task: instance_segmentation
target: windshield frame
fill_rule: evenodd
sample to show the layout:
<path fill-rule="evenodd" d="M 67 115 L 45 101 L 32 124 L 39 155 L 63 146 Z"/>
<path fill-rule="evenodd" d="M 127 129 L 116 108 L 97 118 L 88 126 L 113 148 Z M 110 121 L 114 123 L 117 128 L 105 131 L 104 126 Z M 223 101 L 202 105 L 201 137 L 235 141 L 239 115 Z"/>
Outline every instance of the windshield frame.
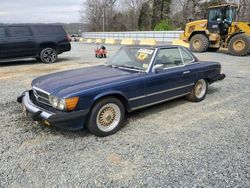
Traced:
<path fill-rule="evenodd" d="M 149 72 L 151 67 L 153 63 L 158 50 L 158 48 L 150 46 L 124 46 L 120 48 L 119 49 L 119 50 L 114 53 L 110 58 L 110 59 L 107 60 L 104 65 L 107 66 L 112 66 L 116 67 L 120 69 L 130 70 L 134 71 L 147 73 Z M 154 51 L 150 60 L 148 64 L 148 65 L 147 69 L 143 70 L 145 69 L 140 69 L 129 67 L 124 67 L 117 65 L 108 64 L 108 62 L 112 57 L 116 55 L 116 53 L 122 49 L 124 49 L 125 48 L 134 48 L 138 49 L 138 50 L 142 48 L 154 50 Z"/>

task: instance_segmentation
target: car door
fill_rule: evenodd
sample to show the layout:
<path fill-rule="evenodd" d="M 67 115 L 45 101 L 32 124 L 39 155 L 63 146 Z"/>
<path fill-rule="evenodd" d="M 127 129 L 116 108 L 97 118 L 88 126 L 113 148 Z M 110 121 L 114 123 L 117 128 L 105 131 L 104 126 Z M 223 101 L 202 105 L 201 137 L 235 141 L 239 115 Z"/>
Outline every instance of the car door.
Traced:
<path fill-rule="evenodd" d="M 29 26 L 10 26 L 8 29 L 8 43 L 9 53 L 11 58 L 24 57 L 28 57 L 35 56 L 36 54 L 36 48 L 34 39 L 33 35 Z"/>
<path fill-rule="evenodd" d="M 154 67 L 158 65 L 162 65 L 162 70 L 152 70 L 151 74 L 146 78 L 145 90 L 146 94 L 145 102 L 150 104 L 151 103 L 155 103 L 170 99 L 175 98 L 188 94 L 191 90 L 193 86 L 193 82 L 190 70 L 184 65 L 182 56 L 178 47 L 174 47 L 170 48 L 165 48 L 159 49 L 156 59 L 154 63 Z"/>
<path fill-rule="evenodd" d="M 4 59 L 8 58 L 8 42 L 7 38 L 6 31 L 5 27 L 0 27 L 0 59 Z"/>

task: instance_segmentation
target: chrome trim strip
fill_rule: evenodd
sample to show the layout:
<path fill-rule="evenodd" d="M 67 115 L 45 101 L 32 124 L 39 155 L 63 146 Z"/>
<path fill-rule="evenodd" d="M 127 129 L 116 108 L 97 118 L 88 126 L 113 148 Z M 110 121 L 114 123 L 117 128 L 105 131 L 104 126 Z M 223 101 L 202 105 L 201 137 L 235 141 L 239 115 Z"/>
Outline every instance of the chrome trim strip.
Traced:
<path fill-rule="evenodd" d="M 47 103 L 38 99 L 37 100 L 37 101 L 44 104 L 48 106 L 52 106 L 49 101 Z"/>
<path fill-rule="evenodd" d="M 36 86 L 31 87 L 36 90 L 40 91 L 49 95 L 51 94 L 49 93 L 48 92 L 36 87 Z"/>
<path fill-rule="evenodd" d="M 155 102 L 148 104 L 133 108 L 130 110 L 133 111 L 138 110 L 143 108 L 151 106 L 157 104 L 169 101 L 173 99 L 174 99 L 185 96 L 191 93 L 190 92 L 176 96 L 170 98 Z"/>
<path fill-rule="evenodd" d="M 188 55 L 192 57 L 192 61 L 186 62 L 184 62 L 183 55 L 181 51 L 180 51 L 183 61 L 184 64 L 186 65 L 194 63 L 195 61 L 194 57 L 193 57 L 187 49 L 182 47 L 181 49 L 185 51 Z"/>
<path fill-rule="evenodd" d="M 133 71 L 146 73 L 146 71 L 137 69 L 129 68 L 125 67 L 121 67 L 117 66 L 117 68 L 125 70 L 132 70 Z"/>
<path fill-rule="evenodd" d="M 38 98 L 45 100 L 49 102 L 49 98 L 46 98 L 40 95 L 37 95 L 37 99 Z M 49 97 L 49 96 L 48 95 L 48 97 Z"/>
<path fill-rule="evenodd" d="M 49 96 L 51 95 L 47 92 L 41 89 L 34 86 L 33 87 L 33 91 L 36 90 L 34 91 L 38 91 L 48 95 L 48 98 L 46 98 L 38 94 L 36 93 L 38 92 L 34 92 L 34 94 L 38 102 L 42 103 L 49 106 L 52 106 L 49 101 Z M 44 101 L 41 101 L 43 100 L 46 100 Z M 47 101 L 46 103 L 45 101 Z M 40 99 L 41 99 L 43 99 L 41 100 Z"/>
<path fill-rule="evenodd" d="M 144 98 L 148 95 L 145 95 L 141 96 L 128 99 L 130 101 L 138 100 L 139 99 Z"/>
<path fill-rule="evenodd" d="M 182 61 L 183 62 L 181 63 L 185 65 L 182 53 L 180 47 L 178 47 L 179 53 L 181 57 Z"/>
<path fill-rule="evenodd" d="M 174 88 L 161 91 L 152 93 L 150 94 L 145 95 L 137 97 L 131 98 L 130 97 L 129 101 L 133 101 L 136 100 L 150 96 L 157 95 L 158 94 L 165 93 L 171 91 L 176 90 L 187 87 L 195 85 L 193 84 L 189 84 L 187 85 L 186 85 Z"/>
<path fill-rule="evenodd" d="M 149 73 L 150 69 L 152 68 L 154 67 L 152 67 L 155 61 L 155 58 L 157 54 L 158 50 L 158 48 L 154 48 L 154 50 L 155 50 L 150 62 L 148 66 L 148 68 L 146 72 Z"/>

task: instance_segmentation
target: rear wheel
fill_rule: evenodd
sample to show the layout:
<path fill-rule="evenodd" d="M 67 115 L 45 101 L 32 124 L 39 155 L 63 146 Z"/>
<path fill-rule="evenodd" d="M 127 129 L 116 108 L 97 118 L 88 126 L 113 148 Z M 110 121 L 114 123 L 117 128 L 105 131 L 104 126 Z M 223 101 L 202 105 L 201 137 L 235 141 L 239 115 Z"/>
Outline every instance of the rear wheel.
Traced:
<path fill-rule="evenodd" d="M 110 97 L 109 98 L 105 98 L 97 102 L 92 109 L 90 113 L 90 115 L 87 122 L 87 127 L 90 132 L 97 136 L 98 136 L 102 137 L 111 135 L 118 131 L 122 126 L 123 121 L 125 112 L 124 107 L 120 100 Z"/>
<path fill-rule="evenodd" d="M 191 38 L 190 43 L 190 47 L 191 51 L 196 52 L 204 52 L 208 50 L 209 42 L 208 38 L 205 35 L 201 34 L 196 34 Z"/>
<path fill-rule="evenodd" d="M 57 59 L 57 51 L 55 49 L 51 48 L 46 48 L 42 50 L 40 54 L 40 59 L 41 57 L 42 62 L 47 64 L 54 63 Z"/>
<path fill-rule="evenodd" d="M 188 96 L 187 94 L 187 99 L 193 102 L 198 102 L 202 101 L 205 97 L 207 92 L 208 85 L 206 81 L 207 80 L 201 79 L 197 81 L 190 94 Z"/>
<path fill-rule="evenodd" d="M 229 42 L 228 47 L 229 53 L 236 56 L 243 56 L 247 55 L 250 51 L 250 41 L 249 37 L 245 34 L 238 34 L 234 36 L 233 36 Z"/>

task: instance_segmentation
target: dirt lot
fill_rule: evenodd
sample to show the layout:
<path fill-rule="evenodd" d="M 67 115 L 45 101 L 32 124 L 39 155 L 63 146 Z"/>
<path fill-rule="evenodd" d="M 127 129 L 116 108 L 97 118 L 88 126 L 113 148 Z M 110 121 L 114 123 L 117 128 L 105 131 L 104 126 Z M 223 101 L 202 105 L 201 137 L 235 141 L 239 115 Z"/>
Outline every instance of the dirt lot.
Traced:
<path fill-rule="evenodd" d="M 85 131 L 67 132 L 34 124 L 31 120 L 23 118 L 20 105 L 16 103 L 16 97 L 23 91 L 29 89 L 32 79 L 38 76 L 57 71 L 101 64 L 104 60 L 94 58 L 93 50 L 96 46 L 76 43 L 72 45 L 72 51 L 60 56 L 60 61 L 54 64 L 47 65 L 31 60 L 14 61 L 0 64 L 0 103 L 1 107 L 0 118 L 0 187 L 77 187 L 81 186 L 94 187 L 198 187 L 250 187 L 250 73 L 250 57 L 235 57 L 222 53 L 213 53 L 195 54 L 202 60 L 220 61 L 224 72 L 228 76 L 224 81 L 216 83 L 209 87 L 209 91 L 205 100 L 199 103 L 191 103 L 184 99 L 180 99 L 135 112 L 127 116 L 124 128 L 113 136 L 98 138 Z M 119 46 L 107 46 L 111 55 Z"/>

